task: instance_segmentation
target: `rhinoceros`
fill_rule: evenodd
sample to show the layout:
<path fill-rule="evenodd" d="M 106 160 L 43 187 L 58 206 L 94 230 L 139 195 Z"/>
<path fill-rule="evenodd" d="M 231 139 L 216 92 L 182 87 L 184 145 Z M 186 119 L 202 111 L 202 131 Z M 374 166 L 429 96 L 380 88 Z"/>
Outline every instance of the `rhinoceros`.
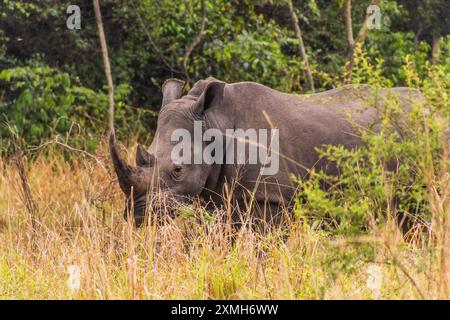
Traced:
<path fill-rule="evenodd" d="M 142 223 L 149 211 L 156 207 L 157 199 L 164 198 L 170 203 L 183 203 L 198 198 L 217 207 L 222 207 L 226 201 L 235 208 L 246 208 L 244 203 L 251 203 L 251 216 L 268 221 L 277 221 L 283 209 L 291 207 L 296 191 L 292 176 L 306 180 L 312 169 L 316 171 L 323 170 L 330 174 L 338 174 L 337 168 L 332 163 L 320 158 L 316 149 L 324 145 L 342 145 L 349 149 L 359 147 L 362 143 L 358 131 L 362 128 L 368 128 L 379 116 L 377 108 L 366 102 L 375 96 L 371 87 L 350 85 L 315 94 L 303 95 L 283 93 L 254 82 L 227 83 L 213 78 L 197 81 L 187 94 L 183 95 L 184 82 L 177 79 L 166 80 L 162 87 L 163 98 L 153 142 L 147 150 L 139 145 L 136 152 L 136 165 L 132 166 L 124 161 L 120 155 L 114 134 L 110 135 L 110 152 L 119 184 L 126 197 L 124 218 L 133 217 L 137 225 Z M 256 139 L 244 134 L 250 130 L 264 130 L 278 133 L 277 150 L 268 150 L 264 154 L 279 162 L 269 174 L 262 172 L 270 163 L 262 161 L 256 163 L 249 161 L 251 147 L 244 149 L 245 162 L 235 163 L 224 161 L 179 162 L 173 160 L 173 150 L 177 145 L 173 138 L 174 130 L 180 130 L 195 135 L 195 123 L 200 123 L 203 130 L 213 129 L 223 135 L 223 149 L 214 151 L 222 157 L 237 153 L 235 144 L 230 143 L 228 130 L 242 130 L 246 144 L 250 145 Z M 420 93 L 411 88 L 377 89 L 376 97 L 384 97 L 393 92 L 406 102 L 416 99 Z M 206 148 L 212 141 L 201 141 L 201 147 Z M 168 214 L 170 210 L 155 210 L 160 215 Z M 192 153 L 196 153 L 193 141 Z"/>

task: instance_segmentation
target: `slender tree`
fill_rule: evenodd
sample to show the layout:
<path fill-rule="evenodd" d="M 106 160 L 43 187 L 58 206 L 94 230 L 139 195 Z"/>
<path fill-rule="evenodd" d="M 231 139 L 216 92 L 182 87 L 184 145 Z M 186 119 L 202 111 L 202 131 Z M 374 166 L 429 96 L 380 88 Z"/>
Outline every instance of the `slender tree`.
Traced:
<path fill-rule="evenodd" d="M 433 33 L 432 38 L 432 42 L 431 61 L 434 65 L 435 64 L 439 62 L 440 54 L 441 50 L 440 45 L 441 36 L 439 32 L 440 31 L 435 30 Z"/>
<path fill-rule="evenodd" d="M 351 73 L 354 66 L 355 50 L 358 45 L 363 45 L 368 35 L 369 31 L 369 25 L 368 23 L 372 17 L 372 14 L 366 14 L 365 20 L 358 33 L 357 37 L 353 40 L 352 22 L 351 15 L 351 0 L 346 0 L 344 4 L 344 19 L 345 27 L 347 34 L 348 45 L 349 45 L 347 56 L 347 60 L 346 71 L 344 81 L 348 84 L 351 80 Z M 371 5 L 379 5 L 382 0 L 372 0 Z"/>
<path fill-rule="evenodd" d="M 440 41 L 442 38 L 450 34 L 450 19 L 447 18 L 450 14 L 450 5 L 448 0 L 397 0 L 407 11 L 409 15 L 409 20 L 406 24 L 406 27 L 411 30 L 414 30 L 416 43 L 425 40 L 431 45 L 431 54 L 430 58 L 432 63 L 439 63 L 441 54 Z"/>
<path fill-rule="evenodd" d="M 309 89 L 314 92 L 315 89 L 312 74 L 308 60 L 308 59 L 304 45 L 302 34 L 297 15 L 296 15 L 292 1 L 293 0 L 288 0 L 289 13 L 295 34 L 298 41 L 298 49 L 305 66 L 305 70 L 307 82 Z"/>
<path fill-rule="evenodd" d="M 93 4 L 96 18 L 96 21 L 98 29 L 99 37 L 102 53 L 104 68 L 104 70 L 108 85 L 109 113 L 108 111 L 109 119 L 109 124 L 110 134 L 114 135 L 114 90 L 110 64 L 108 53 L 108 47 L 107 49 L 106 39 L 103 26 L 101 14 L 99 0 L 93 0 Z"/>
<path fill-rule="evenodd" d="M 352 16 L 351 18 L 352 7 L 351 0 L 345 0 L 344 5 L 344 21 L 347 39 L 348 46 L 349 48 L 353 47 L 354 43 L 354 40 L 352 26 Z"/>

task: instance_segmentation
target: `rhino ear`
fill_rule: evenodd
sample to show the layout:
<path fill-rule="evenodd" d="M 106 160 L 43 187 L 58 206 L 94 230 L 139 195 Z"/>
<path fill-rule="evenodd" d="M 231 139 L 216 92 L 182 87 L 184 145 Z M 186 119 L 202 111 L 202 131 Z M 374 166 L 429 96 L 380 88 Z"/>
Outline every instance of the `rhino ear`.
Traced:
<path fill-rule="evenodd" d="M 136 164 L 137 166 L 146 167 L 153 166 L 155 161 L 155 160 L 154 156 L 145 150 L 145 148 L 140 145 L 138 145 L 136 152 Z"/>
<path fill-rule="evenodd" d="M 170 102 L 176 99 L 179 99 L 182 95 L 182 90 L 184 86 L 185 82 L 181 80 L 173 78 L 169 79 L 167 79 L 164 83 L 162 87 L 163 97 L 162 102 L 162 106 L 164 106 Z"/>
<path fill-rule="evenodd" d="M 200 97 L 198 101 L 194 106 L 196 113 L 200 115 L 209 109 L 215 106 L 221 105 L 223 98 L 223 94 L 224 90 L 225 82 L 219 81 L 218 80 L 208 83 L 203 93 Z"/>

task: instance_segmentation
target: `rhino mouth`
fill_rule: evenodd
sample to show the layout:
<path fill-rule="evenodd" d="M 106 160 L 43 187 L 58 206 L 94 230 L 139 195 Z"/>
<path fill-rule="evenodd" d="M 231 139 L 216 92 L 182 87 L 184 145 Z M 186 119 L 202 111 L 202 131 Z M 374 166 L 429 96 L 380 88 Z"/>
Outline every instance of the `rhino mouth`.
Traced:
<path fill-rule="evenodd" d="M 125 210 L 124 217 L 125 221 L 132 221 L 136 227 L 140 227 L 145 223 L 156 223 L 160 225 L 165 223 L 168 219 L 172 219 L 176 217 L 176 210 L 172 209 L 164 208 L 157 208 L 149 209 L 144 206 L 141 208 L 137 208 L 133 211 L 129 210 Z"/>
<path fill-rule="evenodd" d="M 125 220 L 130 221 L 132 219 L 136 227 L 142 226 L 146 222 L 161 224 L 164 224 L 169 219 L 173 219 L 177 217 L 178 208 L 182 207 L 193 200 L 188 197 L 174 196 L 169 196 L 167 195 L 163 196 L 159 195 L 162 199 L 157 202 L 158 197 L 154 195 L 148 195 L 148 194 L 139 197 L 133 201 L 128 200 L 123 214 Z"/>

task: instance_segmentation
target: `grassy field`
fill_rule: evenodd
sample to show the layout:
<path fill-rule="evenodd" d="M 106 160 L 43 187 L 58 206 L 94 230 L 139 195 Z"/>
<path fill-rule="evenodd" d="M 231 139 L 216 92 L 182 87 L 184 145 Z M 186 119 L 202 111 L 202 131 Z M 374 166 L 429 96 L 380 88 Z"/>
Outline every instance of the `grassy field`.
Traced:
<path fill-rule="evenodd" d="M 294 1 L 165 1 L 103 1 L 105 36 L 97 0 L 95 14 L 85 0 L 70 16 L 64 3 L 8 0 L 1 14 L 0 27 L 0 299 L 450 299 L 450 45 L 447 20 L 449 1 Z M 296 193 L 294 209 L 285 213 L 290 223 L 259 232 L 246 222 L 238 231 L 225 221 L 231 209 L 227 205 L 212 212 L 197 204 L 173 208 L 179 214 L 165 223 L 149 223 L 138 229 L 122 218 L 124 201 L 106 146 L 106 131 L 115 129 L 119 141 L 127 139 L 129 156 L 135 154 L 138 139 L 147 143 L 154 133 L 161 101 L 176 94 L 163 81 L 174 76 L 187 80 L 186 90 L 197 80 L 213 76 L 228 82 L 251 80 L 290 94 L 310 94 L 350 84 L 374 91 L 363 105 L 376 108 L 380 117 L 372 126 L 353 126 L 363 142 L 359 149 L 349 150 L 341 146 L 316 146 L 317 153 L 337 166 L 339 175 L 332 176 L 308 167 L 307 179 L 291 177 Z M 405 87 L 417 89 L 413 95 L 377 94 L 380 88 Z M 408 230 L 399 230 L 398 216 L 408 217 Z M 347 102 L 333 99 L 321 101 L 331 108 Z M 325 131 L 329 121 L 313 125 Z M 313 127 L 295 129 L 314 134 Z M 341 133 L 332 140 L 342 142 Z M 76 25 L 82 14 L 82 28 Z M 328 141 L 315 137 L 310 141 Z M 290 159 L 301 164 L 304 159 Z"/>
<path fill-rule="evenodd" d="M 236 232 L 223 219 L 226 211 L 206 212 L 199 205 L 181 209 L 177 218 L 161 225 L 152 224 L 136 229 L 122 218 L 124 202 L 105 145 L 99 147 L 94 155 L 59 144 L 50 144 L 36 157 L 29 156 L 18 162 L 13 157 L 0 159 L 0 298 L 5 299 L 450 299 L 450 130 L 448 126 L 450 115 L 450 76 L 440 68 L 430 68 L 428 78 L 421 80 L 409 63 L 405 69 L 408 86 L 420 89 L 426 97 L 426 103 L 415 101 L 405 123 L 396 122 L 396 115 L 402 112 L 396 99 L 386 102 L 379 133 L 364 137 L 366 147 L 350 152 L 339 148 L 324 155 L 339 164 L 341 175 L 338 180 L 328 177 L 334 186 L 325 192 L 317 187 L 325 176 L 311 174 L 311 181 L 299 182 L 302 197 L 294 211 L 285 213 L 293 220 L 283 228 L 273 229 L 264 234 L 256 232 L 247 225 Z M 407 233 L 400 231 L 396 220 L 397 208 L 391 206 L 394 192 L 399 196 L 401 209 L 415 218 L 415 223 Z M 368 67 L 360 73 L 377 85 L 384 85 L 379 73 Z M 385 158 L 403 159 L 396 173 L 385 172 Z M 136 143 L 128 147 L 130 154 L 134 154 Z"/>
<path fill-rule="evenodd" d="M 55 150 L 52 155 L 25 162 L 25 173 L 33 200 L 32 210 L 27 209 L 20 176 L 14 162 L 0 163 L 0 299 L 272 299 L 449 299 L 449 267 L 448 226 L 449 202 L 440 202 L 447 220 L 430 234 L 425 231 L 417 232 L 407 242 L 393 221 L 374 225 L 362 235 L 353 237 L 334 235 L 324 232 L 319 223 L 305 223 L 296 218 L 287 230 L 274 230 L 263 236 L 244 227 L 235 236 L 234 242 L 227 236 L 228 226 L 219 218 L 222 212 L 216 212 L 213 218 L 206 218 L 200 209 L 191 209 L 170 223 L 162 226 L 149 226 L 136 229 L 122 219 L 122 194 L 109 174 L 107 151 L 102 147 L 103 153 L 96 154 L 96 160 L 86 157 L 70 162 L 64 162 Z M 78 287 L 76 275 L 69 275 L 79 269 L 80 282 Z"/>

